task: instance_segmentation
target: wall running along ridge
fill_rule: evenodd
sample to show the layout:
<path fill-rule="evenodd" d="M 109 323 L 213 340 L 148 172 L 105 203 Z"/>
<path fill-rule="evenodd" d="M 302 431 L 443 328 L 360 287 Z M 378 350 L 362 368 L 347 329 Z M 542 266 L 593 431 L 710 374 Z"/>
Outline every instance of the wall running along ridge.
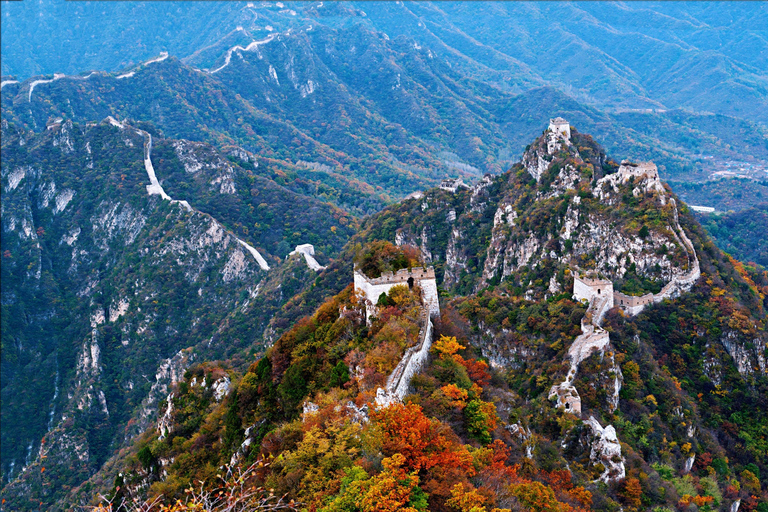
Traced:
<path fill-rule="evenodd" d="M 432 316 L 439 316 L 440 312 L 434 268 L 401 269 L 397 273 L 385 272 L 378 278 L 369 278 L 354 269 L 354 285 L 356 292 L 363 294 L 366 305 L 366 311 L 368 319 L 377 312 L 376 304 L 380 295 L 388 292 L 396 285 L 420 286 L 421 290 L 422 309 L 420 317 L 420 325 L 419 340 L 417 344 L 407 349 L 401 360 L 388 378 L 385 387 L 377 389 L 376 403 L 377 407 L 387 407 L 392 404 L 401 402 L 408 392 L 412 377 L 423 369 L 427 361 L 433 338 Z"/>

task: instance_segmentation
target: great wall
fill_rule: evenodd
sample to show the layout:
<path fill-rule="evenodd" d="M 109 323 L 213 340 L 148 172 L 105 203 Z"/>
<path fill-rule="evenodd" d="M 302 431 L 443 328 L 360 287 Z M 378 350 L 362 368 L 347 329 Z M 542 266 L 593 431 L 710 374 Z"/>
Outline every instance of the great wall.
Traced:
<path fill-rule="evenodd" d="M 648 305 L 676 297 L 690 290 L 701 275 L 699 263 L 694 246 L 680 225 L 675 199 L 669 198 L 674 214 L 674 224 L 670 229 L 678 243 L 684 248 L 688 258 L 686 272 L 681 275 L 673 275 L 659 293 L 634 296 L 615 291 L 613 281 L 583 276 L 573 271 L 573 299 L 588 302 L 589 306 L 581 323 L 582 334 L 575 339 L 568 351 L 569 370 L 563 382 L 552 386 L 548 398 L 555 401 L 555 406 L 580 417 L 582 416 L 582 402 L 574 383 L 580 364 L 594 352 L 598 352 L 603 358 L 610 343 L 609 333 L 601 327 L 605 314 L 616 306 L 630 316 L 638 315 Z M 603 177 L 596 184 L 592 194 L 602 201 L 611 202 L 611 192 L 618 192 L 618 185 L 629 183 L 638 185 L 632 190 L 635 197 L 643 192 L 658 192 L 661 205 L 667 205 L 667 198 L 659 177 L 656 165 L 651 162 L 633 163 L 624 160 L 616 173 Z M 590 427 L 595 438 L 590 458 L 594 463 L 601 462 L 605 469 L 597 480 L 607 482 L 624 479 L 626 473 L 620 445 L 614 427 L 609 425 L 603 428 L 593 415 L 584 422 Z M 570 145 L 570 128 L 564 119 L 556 118 L 551 120 L 546 134 L 550 155 L 564 143 Z M 608 398 L 610 411 L 617 409 L 623 377 L 620 368 L 613 359 L 613 354 L 609 351 L 614 381 L 613 392 Z M 543 161 L 531 172 L 537 180 L 543 171 Z"/>
<path fill-rule="evenodd" d="M 590 304 L 581 322 L 582 333 L 574 340 L 568 351 L 569 370 L 564 381 L 551 387 L 548 397 L 556 402 L 555 406 L 582 418 L 582 402 L 574 383 L 580 364 L 596 351 L 604 358 L 610 343 L 609 333 L 601 327 L 605 314 L 615 306 L 631 316 L 639 314 L 646 306 L 676 297 L 690 289 L 701 275 L 699 261 L 692 243 L 680 225 L 675 200 L 670 198 L 674 213 L 674 226 L 670 226 L 673 235 L 688 254 L 687 272 L 672 277 L 659 293 L 632 296 L 614 290 L 614 282 L 596 277 L 583 276 L 574 270 L 573 299 Z M 380 295 L 388 293 L 394 286 L 407 285 L 412 289 L 416 286 L 420 287 L 422 305 L 418 343 L 407 349 L 401 360 L 389 376 L 384 387 L 377 389 L 375 404 L 379 408 L 402 402 L 408 391 L 412 377 L 424 368 L 427 362 L 433 335 L 432 317 L 441 314 L 434 270 L 430 267 L 386 272 L 377 278 L 369 278 L 354 268 L 354 287 L 365 302 L 367 322 L 376 315 Z M 611 425 L 602 426 L 593 415 L 583 421 L 591 429 L 593 438 L 590 459 L 596 465 L 602 463 L 604 470 L 597 480 L 605 483 L 622 480 L 626 475 L 625 463 L 615 428 Z M 624 161 L 617 172 L 599 180 L 592 194 L 604 200 L 603 183 L 616 190 L 617 185 L 645 178 L 645 192 L 656 191 L 660 193 L 663 205 L 667 200 L 655 164 L 648 162 L 634 164 Z M 562 143 L 570 144 L 570 126 L 563 118 L 551 119 L 547 133 L 548 149 L 551 154 Z M 612 352 L 608 351 L 615 384 L 608 399 L 610 411 L 617 410 L 623 378 L 620 367 L 616 364 Z M 454 192 L 463 185 L 458 179 L 443 182 L 442 189 Z M 315 412 L 318 406 L 308 401 L 304 407 L 304 414 Z M 367 420 L 367 410 L 354 409 Z"/>
<path fill-rule="evenodd" d="M 434 267 L 427 268 L 402 269 L 396 272 L 385 272 L 378 278 L 369 278 L 355 268 L 354 273 L 354 288 L 362 295 L 366 305 L 366 316 L 368 320 L 377 313 L 376 304 L 382 294 L 387 294 L 394 286 L 405 285 L 412 289 L 417 286 L 421 289 L 422 310 L 420 316 L 420 329 L 418 341 L 414 346 L 408 348 L 398 364 L 388 378 L 384 387 L 377 390 L 376 403 L 377 407 L 386 407 L 394 403 L 401 402 L 408 392 L 412 377 L 426 365 L 433 336 L 433 326 L 431 317 L 440 315 L 439 302 Z"/>

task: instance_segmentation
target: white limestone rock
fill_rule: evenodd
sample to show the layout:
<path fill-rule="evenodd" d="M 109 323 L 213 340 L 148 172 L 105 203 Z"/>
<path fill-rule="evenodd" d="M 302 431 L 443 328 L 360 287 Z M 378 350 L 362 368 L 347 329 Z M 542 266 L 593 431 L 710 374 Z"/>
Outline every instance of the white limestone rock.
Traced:
<path fill-rule="evenodd" d="M 597 481 L 607 483 L 623 480 L 626 475 L 624 460 L 621 453 L 621 447 L 613 426 L 609 425 L 603 428 L 593 415 L 585 423 L 592 431 L 593 436 L 590 457 L 591 462 L 596 465 L 601 464 L 606 468 Z"/>

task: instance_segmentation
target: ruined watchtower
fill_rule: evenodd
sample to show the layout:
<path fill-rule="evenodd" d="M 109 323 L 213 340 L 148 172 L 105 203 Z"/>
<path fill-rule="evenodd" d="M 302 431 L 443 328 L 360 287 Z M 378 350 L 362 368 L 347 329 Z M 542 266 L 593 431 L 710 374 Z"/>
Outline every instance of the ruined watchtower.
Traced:
<path fill-rule="evenodd" d="M 622 183 L 624 183 L 631 177 L 639 178 L 646 177 L 657 181 L 659 178 L 657 166 L 652 162 L 640 162 L 634 163 L 627 160 L 622 161 L 618 171 L 621 178 Z"/>
<path fill-rule="evenodd" d="M 590 303 L 594 298 L 605 297 L 609 297 L 613 299 L 613 282 L 608 280 L 594 279 L 584 277 L 574 274 L 574 298 L 577 300 L 586 300 Z"/>
<path fill-rule="evenodd" d="M 368 316 L 375 312 L 375 306 L 382 293 L 388 293 L 395 285 L 406 285 L 410 288 L 417 286 L 421 287 L 423 304 L 428 308 L 430 316 L 439 316 L 440 312 L 434 267 L 420 268 L 402 269 L 395 272 L 384 272 L 379 278 L 369 278 L 357 269 L 354 269 L 354 284 L 355 290 L 364 294 L 369 304 L 367 310 Z"/>
<path fill-rule="evenodd" d="M 462 188 L 471 188 L 465 184 L 461 178 L 454 179 L 448 178 L 442 180 L 439 186 L 440 189 L 453 193 Z"/>
<path fill-rule="evenodd" d="M 563 136 L 566 140 L 570 140 L 571 135 L 569 122 L 561 117 L 557 117 L 553 119 L 550 119 L 549 130 L 553 133 Z"/>
<path fill-rule="evenodd" d="M 592 314 L 592 324 L 599 326 L 605 313 L 614 306 L 614 291 L 612 281 L 582 277 L 578 273 L 574 273 L 574 298 L 577 300 L 586 300 L 591 304 L 587 312 Z"/>

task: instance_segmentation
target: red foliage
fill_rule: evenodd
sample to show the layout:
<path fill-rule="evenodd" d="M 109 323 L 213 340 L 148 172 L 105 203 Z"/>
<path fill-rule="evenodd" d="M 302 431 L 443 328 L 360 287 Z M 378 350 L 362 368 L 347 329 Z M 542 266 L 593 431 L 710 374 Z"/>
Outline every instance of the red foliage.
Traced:
<path fill-rule="evenodd" d="M 466 360 L 462 357 L 458 355 L 454 355 L 454 358 L 457 362 L 465 367 L 470 378 L 470 379 L 481 387 L 487 386 L 490 382 L 490 375 L 488 371 L 488 364 L 483 361 L 479 361 L 475 359 Z"/>
<path fill-rule="evenodd" d="M 372 420 L 376 422 L 384 434 L 382 450 L 386 457 L 399 453 L 405 456 L 405 466 L 408 470 L 419 469 L 428 469 L 438 466 L 445 468 L 460 468 L 467 472 L 471 477 L 474 473 L 471 456 L 465 447 L 458 442 L 449 427 L 445 426 L 438 421 L 426 417 L 420 406 L 413 404 L 397 404 L 371 413 Z"/>

